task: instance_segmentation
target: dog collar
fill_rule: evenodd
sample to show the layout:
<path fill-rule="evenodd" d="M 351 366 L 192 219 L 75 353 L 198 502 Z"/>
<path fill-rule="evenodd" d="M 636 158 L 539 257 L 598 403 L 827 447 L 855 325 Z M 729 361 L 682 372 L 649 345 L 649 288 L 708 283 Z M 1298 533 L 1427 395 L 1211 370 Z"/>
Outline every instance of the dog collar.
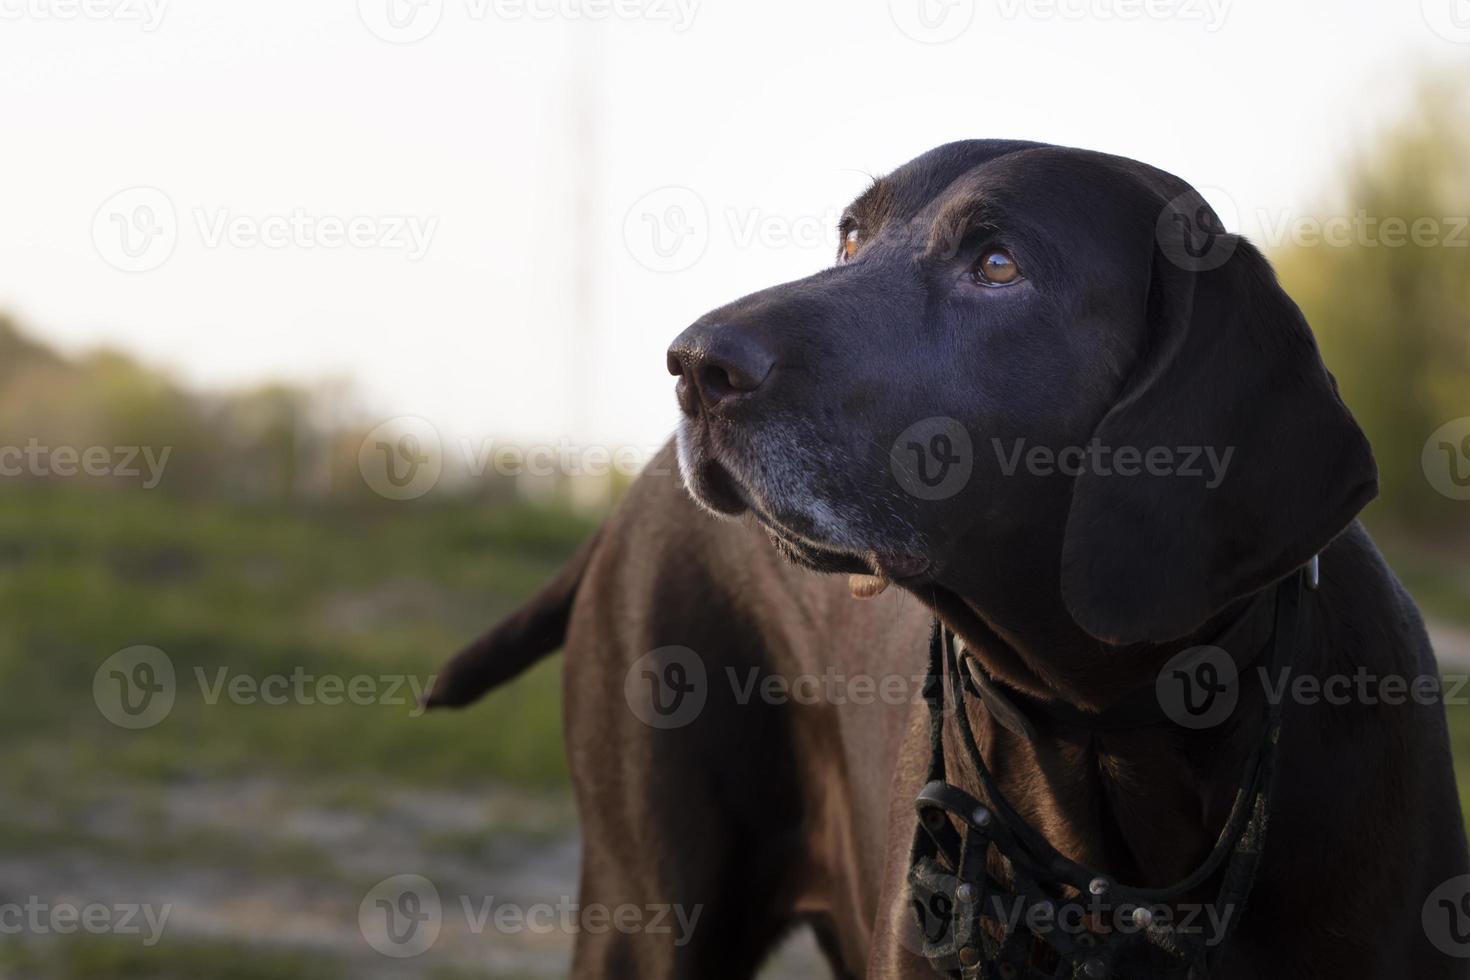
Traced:
<path fill-rule="evenodd" d="M 962 980 L 1106 980 L 1202 980 L 1208 976 L 1245 908 L 1266 834 L 1280 733 L 1282 699 L 1267 698 L 1260 724 L 1261 736 L 1246 765 L 1232 809 L 1212 851 L 1190 875 L 1171 886 L 1156 888 L 1129 887 L 1065 857 L 1011 807 L 987 767 L 967 714 L 962 657 L 950 633 L 936 619 L 930 643 L 930 670 L 924 693 L 930 716 L 931 759 L 928 780 L 916 802 L 919 818 L 910 859 L 909 883 L 920 951 L 939 975 Z M 1269 667 L 1286 669 L 1304 637 L 1304 590 L 1318 587 L 1317 561 L 1258 595 L 1236 625 L 1255 619 L 1258 608 L 1270 610 Z M 985 803 L 946 781 L 943 733 L 948 688 L 963 747 L 980 784 Z M 1170 922 L 1173 907 L 1218 879 L 1211 907 L 1222 933 L 1208 937 Z M 1035 722 L 1005 695 L 987 694 L 977 681 L 988 710 L 1014 711 L 1011 723 L 1034 734 Z M 1079 720 L 1062 708 L 1063 720 L 1049 713 L 1047 721 Z M 1111 721 L 1138 720 L 1119 714 Z"/>

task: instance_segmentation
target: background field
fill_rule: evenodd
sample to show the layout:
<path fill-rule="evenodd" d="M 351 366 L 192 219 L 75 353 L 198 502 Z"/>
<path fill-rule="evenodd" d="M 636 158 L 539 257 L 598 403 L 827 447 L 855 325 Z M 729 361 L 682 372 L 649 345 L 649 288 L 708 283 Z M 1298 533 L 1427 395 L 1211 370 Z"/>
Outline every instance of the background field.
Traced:
<path fill-rule="evenodd" d="M 429 873 L 442 888 L 513 897 L 566 894 L 576 865 L 559 732 L 558 663 L 551 662 L 470 713 L 412 717 L 413 705 L 286 705 L 206 703 L 193 671 L 289 674 L 300 664 L 315 674 L 430 676 L 445 654 L 503 612 L 545 576 L 586 528 L 584 519 L 527 506 L 375 507 L 272 507 L 187 503 L 155 496 L 29 486 L 9 489 L 0 519 L 0 688 L 6 695 L 0 726 L 6 757 L 0 772 L 0 901 L 27 895 L 113 896 L 118 901 L 175 903 L 166 941 L 148 949 L 124 938 L 0 945 L 0 975 L 74 977 L 353 977 L 400 967 L 366 948 L 357 930 L 357 903 L 373 883 L 397 872 Z M 97 654 L 138 643 L 168 651 L 178 673 L 180 694 L 169 717 L 155 728 L 127 733 L 105 720 L 90 699 Z M 556 976 L 561 947 L 545 942 L 458 951 L 498 976 Z"/>

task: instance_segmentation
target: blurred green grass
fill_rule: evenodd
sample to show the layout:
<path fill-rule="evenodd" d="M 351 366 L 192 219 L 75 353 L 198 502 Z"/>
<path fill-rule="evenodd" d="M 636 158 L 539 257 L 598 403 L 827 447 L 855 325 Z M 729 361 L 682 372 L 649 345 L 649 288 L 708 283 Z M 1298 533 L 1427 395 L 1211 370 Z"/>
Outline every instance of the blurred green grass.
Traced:
<path fill-rule="evenodd" d="M 552 659 L 468 711 L 418 715 L 411 704 L 207 704 L 195 670 L 213 683 L 221 670 L 257 678 L 303 670 L 314 676 L 411 675 L 424 685 L 448 654 L 532 593 L 589 532 L 593 522 L 562 508 L 456 498 L 432 503 L 362 502 L 291 506 L 190 501 L 146 493 L 119 493 L 51 483 L 7 485 L 0 508 L 0 686 L 9 693 L 0 729 L 9 753 L 0 788 L 82 803 L 96 776 L 151 785 L 177 780 L 267 774 L 313 781 L 328 773 L 339 791 L 365 803 L 371 782 L 454 787 L 491 780 L 538 788 L 563 786 L 566 772 L 560 733 L 559 660 Z M 170 716 L 150 730 L 124 731 L 108 722 L 92 700 L 93 674 L 109 654 L 138 643 L 158 647 L 175 662 L 179 694 Z M 1429 614 L 1470 622 L 1470 576 L 1455 555 L 1390 535 L 1384 550 Z M 1470 763 L 1470 717 L 1458 710 L 1451 715 L 1462 754 Z"/>
<path fill-rule="evenodd" d="M 427 846 L 473 864 L 492 840 L 531 840 L 569 832 L 557 819 L 528 826 L 515 801 L 563 791 L 566 779 L 560 721 L 560 659 L 551 659 L 466 712 L 418 714 L 405 684 L 401 704 L 207 704 L 194 670 L 214 682 L 220 669 L 257 679 L 302 670 L 315 677 L 414 676 L 422 686 L 449 654 L 511 609 L 543 582 L 591 529 L 587 520 L 562 508 L 459 498 L 429 502 L 333 501 L 302 504 L 207 502 L 50 482 L 8 482 L 0 491 L 0 745 L 0 860 L 72 862 L 179 877 L 203 871 L 255 882 L 307 881 L 340 895 L 359 895 L 372 883 L 312 842 L 225 823 L 178 824 L 171 795 L 182 786 L 191 800 L 231 785 L 340 815 L 380 816 L 386 801 L 438 790 L 476 801 L 481 828 L 431 834 Z M 328 978 L 360 975 L 354 955 L 252 940 L 173 935 L 153 948 L 119 937 L 69 936 L 62 941 L 0 941 L 0 978 L 155 978 Z M 174 663 L 178 693 L 171 713 L 155 727 L 130 732 L 108 722 L 92 698 L 93 675 L 111 653 L 140 643 L 162 649 Z M 424 964 L 422 975 L 438 980 L 484 975 Z M 0 902 L 17 900 L 0 879 Z"/>
<path fill-rule="evenodd" d="M 469 501 L 270 507 L 184 501 L 147 493 L 122 494 L 50 483 L 7 485 L 0 506 L 0 686 L 10 694 L 0 725 L 8 756 L 0 781 L 13 791 L 85 787 L 93 776 L 149 782 L 266 772 L 343 781 L 382 779 L 414 785 L 458 785 L 490 779 L 543 787 L 560 785 L 566 778 L 560 736 L 558 661 L 551 661 L 469 711 L 416 716 L 408 683 L 399 692 L 403 704 L 234 704 L 226 696 L 207 704 L 196 670 L 213 685 L 221 669 L 259 679 L 270 675 L 413 676 L 422 686 L 452 651 L 492 623 L 543 582 L 590 529 L 584 520 L 558 509 Z M 161 648 L 174 662 L 179 691 L 172 713 L 154 728 L 127 732 L 110 724 L 92 701 L 92 681 L 99 664 L 117 650 L 140 644 Z"/>

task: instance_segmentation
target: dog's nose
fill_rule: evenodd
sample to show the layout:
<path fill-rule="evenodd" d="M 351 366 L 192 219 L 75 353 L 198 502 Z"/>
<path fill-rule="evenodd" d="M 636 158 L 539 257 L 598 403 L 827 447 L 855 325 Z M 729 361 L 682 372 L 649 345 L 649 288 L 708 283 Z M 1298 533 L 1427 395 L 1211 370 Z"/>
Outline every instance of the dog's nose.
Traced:
<path fill-rule="evenodd" d="M 678 378 L 676 392 L 681 408 L 689 415 L 695 414 L 701 404 L 708 410 L 720 403 L 751 394 L 759 388 L 769 375 L 776 358 L 749 330 L 700 322 L 688 328 L 676 338 L 668 350 L 667 365 L 669 372 Z"/>

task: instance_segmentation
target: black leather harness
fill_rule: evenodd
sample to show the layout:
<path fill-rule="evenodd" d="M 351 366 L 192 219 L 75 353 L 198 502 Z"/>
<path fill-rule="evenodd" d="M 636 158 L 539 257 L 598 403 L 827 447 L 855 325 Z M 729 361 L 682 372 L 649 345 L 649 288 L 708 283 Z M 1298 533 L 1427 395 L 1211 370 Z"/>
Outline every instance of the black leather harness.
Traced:
<path fill-rule="evenodd" d="M 1112 731 L 1170 722 L 1151 684 L 1100 715 L 1060 702 L 1044 702 L 1005 688 L 936 620 L 930 644 L 930 670 L 924 695 L 930 710 L 931 759 L 928 780 L 916 800 L 919 819 L 911 855 L 909 881 L 921 952 L 940 975 L 965 980 L 1103 980 L 1201 980 L 1209 976 L 1246 906 L 1266 835 L 1280 733 L 1282 698 L 1265 698 L 1259 741 L 1247 761 L 1234 804 L 1212 851 L 1189 876 L 1165 888 L 1127 887 L 1066 857 L 1009 805 L 985 761 L 966 710 L 966 692 L 982 700 L 995 720 L 1017 734 L 1034 739 L 1041 726 L 1072 726 L 1094 731 Z M 1284 671 L 1305 637 L 1304 593 L 1317 585 L 1317 561 L 1257 595 L 1231 628 L 1214 645 L 1241 652 L 1236 661 L 1242 671 L 1268 645 L 1267 670 Z M 947 690 L 967 761 L 979 780 L 984 802 L 947 781 L 943 737 Z M 1178 914 L 1181 904 L 1218 879 L 1213 904 L 1197 909 L 1190 923 Z"/>

